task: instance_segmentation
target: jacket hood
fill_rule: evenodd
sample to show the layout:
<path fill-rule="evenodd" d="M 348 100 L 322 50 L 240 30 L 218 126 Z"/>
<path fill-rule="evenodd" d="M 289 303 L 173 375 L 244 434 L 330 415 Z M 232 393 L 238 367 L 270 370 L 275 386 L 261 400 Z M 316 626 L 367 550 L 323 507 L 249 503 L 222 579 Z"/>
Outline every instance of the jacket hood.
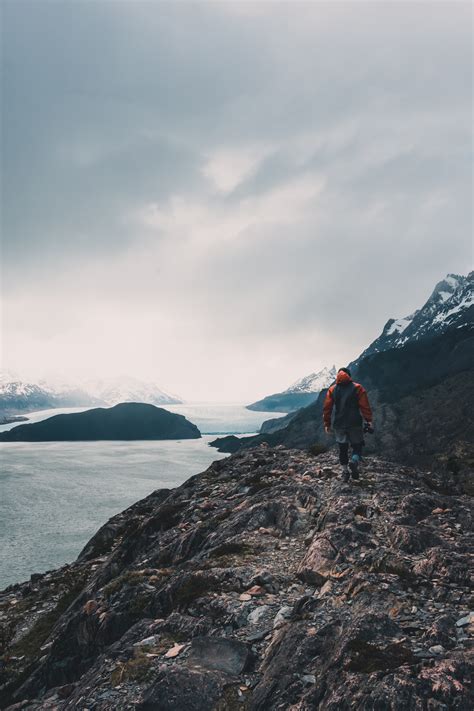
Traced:
<path fill-rule="evenodd" d="M 336 383 L 339 384 L 347 384 L 351 382 L 352 382 L 352 378 L 345 372 L 341 370 L 337 374 L 336 379 Z"/>

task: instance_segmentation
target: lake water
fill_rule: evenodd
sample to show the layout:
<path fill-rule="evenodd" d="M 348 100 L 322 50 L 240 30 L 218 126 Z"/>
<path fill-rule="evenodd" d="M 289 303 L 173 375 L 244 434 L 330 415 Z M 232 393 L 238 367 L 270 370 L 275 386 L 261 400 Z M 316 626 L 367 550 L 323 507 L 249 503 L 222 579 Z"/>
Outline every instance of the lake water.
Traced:
<path fill-rule="evenodd" d="M 202 434 L 243 434 L 257 432 L 264 420 L 285 415 L 287 413 L 270 413 L 247 410 L 242 404 L 228 404 L 196 403 L 188 404 L 162 405 L 165 409 L 183 415 L 199 428 Z M 44 410 L 27 414 L 28 421 L 23 423 L 19 422 L 0 425 L 0 432 L 9 430 L 16 426 L 40 421 L 57 414 L 81 412 L 91 408 L 85 407 L 65 408 Z"/>
<path fill-rule="evenodd" d="M 58 442 L 30 443 L 26 442 L 0 443 L 0 590 L 12 583 L 27 579 L 33 572 L 43 572 L 74 560 L 96 530 L 112 516 L 158 488 L 177 486 L 193 475 L 206 469 L 212 461 L 227 456 L 208 446 L 215 433 L 240 433 L 257 431 L 262 421 L 269 418 L 270 414 L 250 412 L 240 405 L 202 405 L 166 406 L 186 416 L 204 432 L 213 432 L 197 440 L 118 442 Z M 31 423 L 60 412 L 56 410 L 28 415 Z M 11 428 L 14 424 L 1 426 L 2 431 Z M 79 411 L 86 408 L 70 408 L 66 411 Z"/>

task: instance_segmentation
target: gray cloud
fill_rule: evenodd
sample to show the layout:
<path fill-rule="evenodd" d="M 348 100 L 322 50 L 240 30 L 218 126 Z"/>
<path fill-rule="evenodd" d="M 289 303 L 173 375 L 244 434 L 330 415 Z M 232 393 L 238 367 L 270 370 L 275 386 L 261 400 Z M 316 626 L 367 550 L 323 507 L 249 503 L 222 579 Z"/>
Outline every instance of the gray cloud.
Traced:
<path fill-rule="evenodd" d="M 433 284 L 448 271 L 467 271 L 471 257 L 471 8 L 469 3 L 306 3 L 12 2 L 3 2 L 3 122 L 2 145 L 5 362 L 13 368 L 140 372 L 189 397 L 251 398 L 281 388 L 308 370 L 354 357 L 377 333 L 388 317 L 414 310 L 427 296 Z"/>

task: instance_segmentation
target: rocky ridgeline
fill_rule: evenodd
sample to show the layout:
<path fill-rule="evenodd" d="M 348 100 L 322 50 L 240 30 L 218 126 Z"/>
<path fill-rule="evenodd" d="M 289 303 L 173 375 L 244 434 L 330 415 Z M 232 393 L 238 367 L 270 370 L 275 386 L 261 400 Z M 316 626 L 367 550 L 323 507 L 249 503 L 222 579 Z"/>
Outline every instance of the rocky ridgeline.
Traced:
<path fill-rule="evenodd" d="M 202 711 L 289 709 L 294 711 L 359 709 L 422 710 L 472 709 L 472 635 L 474 624 L 469 558 L 472 547 L 472 510 L 470 497 L 458 489 L 453 475 L 436 475 L 374 459 L 368 460 L 359 483 L 344 484 L 332 453 L 314 457 L 301 451 L 262 446 L 219 461 L 177 489 L 158 491 L 108 522 L 88 544 L 76 562 L 0 593 L 0 618 L 4 650 L 1 666 L 2 708 L 31 709 Z"/>

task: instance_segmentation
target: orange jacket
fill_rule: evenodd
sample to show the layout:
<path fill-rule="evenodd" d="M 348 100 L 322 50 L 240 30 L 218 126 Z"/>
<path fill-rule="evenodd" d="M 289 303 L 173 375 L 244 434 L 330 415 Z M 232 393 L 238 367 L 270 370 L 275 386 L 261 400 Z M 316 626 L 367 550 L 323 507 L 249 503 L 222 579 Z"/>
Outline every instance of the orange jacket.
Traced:
<path fill-rule="evenodd" d="M 331 427 L 331 417 L 334 404 L 333 393 L 337 384 L 353 382 L 351 377 L 343 371 L 338 371 L 336 379 L 336 383 L 329 387 L 326 396 L 323 408 L 323 418 L 325 427 Z M 362 416 L 366 421 L 371 422 L 372 420 L 372 413 L 366 390 L 359 384 L 354 382 L 354 385 L 356 389 L 359 407 Z"/>

